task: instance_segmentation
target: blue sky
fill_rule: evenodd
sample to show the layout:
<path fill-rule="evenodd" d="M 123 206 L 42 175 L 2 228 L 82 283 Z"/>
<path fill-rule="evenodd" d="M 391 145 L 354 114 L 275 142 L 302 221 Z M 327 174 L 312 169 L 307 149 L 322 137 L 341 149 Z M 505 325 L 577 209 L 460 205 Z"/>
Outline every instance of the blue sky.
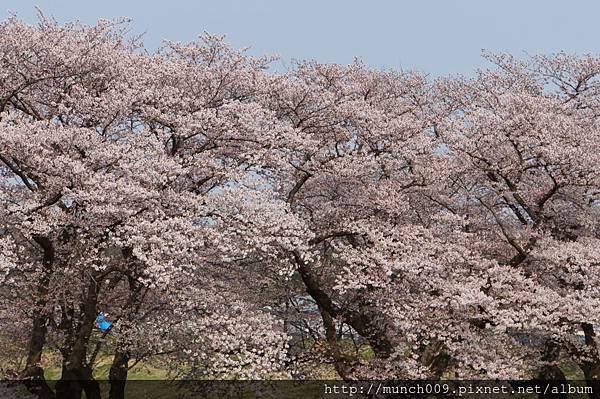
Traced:
<path fill-rule="evenodd" d="M 188 42 L 204 31 L 216 34 L 226 34 L 228 41 L 236 47 L 251 46 L 253 54 L 277 54 L 282 58 L 274 67 L 284 69 L 292 59 L 316 59 L 323 62 L 349 63 L 356 56 L 372 67 L 421 70 L 435 76 L 455 73 L 470 74 L 475 68 L 486 64 L 481 58 L 481 50 L 507 51 L 525 58 L 528 54 L 549 53 L 561 50 L 578 53 L 600 53 L 600 2 L 593 0 L 497 0 L 493 1 L 477 0 L 295 0 L 170 0 L 166 1 L 142 0 L 0 0 L 0 17 L 5 19 L 10 9 L 25 21 L 36 22 L 35 5 L 61 22 L 76 20 L 91 24 L 99 18 L 129 17 L 133 19 L 133 32 L 144 33 L 144 43 L 151 49 L 158 47 L 162 39 Z"/>

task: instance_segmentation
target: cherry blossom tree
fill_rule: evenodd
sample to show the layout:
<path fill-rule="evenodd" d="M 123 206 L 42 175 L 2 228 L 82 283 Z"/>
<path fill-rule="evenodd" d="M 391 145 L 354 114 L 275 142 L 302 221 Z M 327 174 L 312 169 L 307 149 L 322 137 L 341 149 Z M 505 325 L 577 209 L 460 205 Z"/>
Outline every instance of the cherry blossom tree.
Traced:
<path fill-rule="evenodd" d="M 600 64 L 597 57 L 589 56 L 580 58 L 562 53 L 547 57 L 537 57 L 528 62 L 516 60 L 508 55 L 487 56 L 498 68 L 479 72 L 475 79 L 456 79 L 439 82 L 444 103 L 439 110 L 445 115 L 438 131 L 447 147 L 450 172 L 440 192 L 439 203 L 466 219 L 471 231 L 481 236 L 482 256 L 493 258 L 500 264 L 508 266 L 527 285 L 519 291 L 520 299 L 502 312 L 502 326 L 541 334 L 547 342 L 539 364 L 547 364 L 546 371 L 556 374 L 560 354 L 570 357 L 581 365 L 587 379 L 593 380 L 597 361 L 590 358 L 596 350 L 594 326 L 598 324 L 595 264 L 598 259 L 593 250 L 583 250 L 589 245 L 593 248 L 598 236 L 598 170 L 597 79 Z M 579 331 L 586 335 L 583 348 L 576 335 Z"/>
<path fill-rule="evenodd" d="M 62 26 L 42 16 L 35 27 L 11 17 L 0 25 L 0 133 L 0 319 L 9 327 L 1 333 L 24 350 L 25 362 L 18 375 L 38 397 L 99 398 L 101 389 L 92 375 L 100 353 L 112 353 L 110 398 L 122 398 L 130 365 L 159 355 L 178 378 L 258 378 L 296 377 L 304 359 L 332 363 L 340 378 L 565 378 L 559 366 L 568 361 L 578 365 L 589 384 L 599 388 L 600 358 L 597 345 L 599 244 L 600 57 L 559 54 L 522 61 L 507 55 L 486 55 L 493 66 L 472 76 L 431 79 L 418 73 L 370 69 L 358 61 L 346 66 L 301 61 L 284 74 L 267 71 L 271 57 L 255 58 L 228 46 L 223 38 L 204 34 L 192 43 L 168 43 L 152 54 L 128 34 L 126 21 L 102 21 L 90 27 L 75 23 Z M 60 354 L 62 370 L 55 392 L 45 381 L 42 359 L 46 350 Z M 347 352 L 342 327 L 366 342 L 375 355 L 367 360 Z M 305 328 L 326 345 L 289 349 L 292 335 Z M 101 311 L 114 323 L 108 332 L 99 333 L 93 324 Z M 314 304 L 320 320 L 301 308 L 300 303 Z"/>
<path fill-rule="evenodd" d="M 410 203 L 421 201 L 415 194 L 425 185 L 433 172 L 425 168 L 435 155 L 435 137 L 430 133 L 431 123 L 427 114 L 431 96 L 429 84 L 418 74 L 372 71 L 358 63 L 345 67 L 308 62 L 300 64 L 284 78 L 277 76 L 272 79 L 272 88 L 265 101 L 291 129 L 284 141 L 275 146 L 288 163 L 283 165 L 266 166 L 281 196 L 304 222 L 311 233 L 306 238 L 307 252 L 294 251 L 296 266 L 308 293 L 319 307 L 338 370 L 344 377 L 349 366 L 341 357 L 333 334 L 335 318 L 349 325 L 366 338 L 378 357 L 388 359 L 395 353 L 405 352 L 406 338 L 394 323 L 383 298 L 390 293 L 381 289 L 399 266 L 386 253 L 389 249 L 378 245 L 377 240 L 388 240 L 396 229 L 405 229 L 413 236 L 412 229 L 420 229 L 420 220 Z M 390 230 L 377 239 L 369 233 L 381 229 L 381 225 Z"/>
<path fill-rule="evenodd" d="M 248 58 L 224 45 L 221 39 L 208 36 L 188 46 L 169 44 L 159 57 L 136 52 L 136 42 L 126 42 L 121 23 L 101 22 L 96 26 L 60 25 L 43 17 L 36 28 L 12 19 L 3 22 L 2 34 L 12 39 L 1 44 L 3 64 L 1 140 L 3 243 L 2 271 L 10 277 L 10 284 L 2 288 L 7 298 L 17 297 L 23 306 L 13 317 L 30 319 L 27 362 L 21 377 L 35 380 L 41 397 L 52 397 L 52 392 L 43 381 L 42 349 L 55 348 L 62 354 L 62 376 L 56 387 L 59 397 L 79 397 L 83 389 L 88 397 L 99 397 L 99 389 L 91 374 L 102 339 L 92 348 L 95 318 L 100 310 L 110 309 L 119 339 L 110 376 L 124 380 L 132 346 L 140 345 L 138 328 L 156 329 L 157 352 L 180 350 L 195 359 L 202 350 L 202 363 L 217 362 L 213 372 L 229 367 L 251 376 L 274 371 L 283 357 L 285 334 L 274 320 L 247 300 L 239 307 L 223 307 L 223 292 L 200 287 L 224 286 L 228 277 L 218 271 L 236 267 L 240 259 L 279 259 L 282 248 L 295 248 L 298 227 L 292 217 L 279 210 L 278 202 L 250 179 L 254 150 L 239 143 L 256 142 L 267 128 L 271 134 L 277 121 L 251 102 L 253 78 L 261 72 L 265 62 Z M 212 340 L 205 337 L 190 342 L 189 335 L 218 328 L 228 330 Z M 257 323 L 265 328 L 264 336 L 248 335 L 248 324 Z M 256 349 L 256 341 L 273 343 L 269 350 Z M 167 316 L 169 329 L 155 327 Z M 15 255 L 10 248 L 18 243 L 24 248 Z M 16 306 L 6 300 L 7 316 Z M 122 387 L 115 390 L 114 397 L 122 397 Z M 248 346 L 238 342 L 248 337 Z M 212 352 L 216 359 L 205 359 Z"/>
<path fill-rule="evenodd" d="M 537 376 L 557 378 L 559 362 L 566 361 L 558 352 L 580 352 L 577 331 L 586 333 L 585 356 L 578 362 L 591 381 L 595 340 L 591 329 L 597 322 L 595 286 L 592 268 L 598 261 L 592 250 L 585 259 L 588 273 L 557 277 L 556 268 L 564 268 L 564 260 L 584 256 L 580 245 L 561 247 L 562 259 L 550 254 L 557 240 L 597 239 L 597 134 L 595 100 L 597 65 L 593 56 L 582 60 L 561 54 L 553 57 L 539 57 L 526 64 L 504 56 L 489 56 L 498 68 L 480 72 L 476 79 L 442 79 L 430 85 L 418 75 L 370 71 L 358 64 L 347 67 L 304 63 L 288 74 L 288 79 L 274 77 L 274 87 L 267 101 L 281 119 L 288 122 L 300 139 L 289 138 L 279 150 L 289 158 L 287 169 L 278 168 L 281 194 L 313 233 L 306 238 L 312 253 L 306 257 L 296 250 L 295 258 L 307 292 L 319 306 L 326 329 L 332 329 L 333 318 L 349 324 L 368 340 L 377 355 L 362 371 L 368 376 L 380 376 L 428 377 L 451 373 L 463 377 L 533 377 Z M 541 336 L 546 342 L 543 348 L 521 345 L 519 338 Z M 337 370 L 347 374 L 347 363 Z"/>

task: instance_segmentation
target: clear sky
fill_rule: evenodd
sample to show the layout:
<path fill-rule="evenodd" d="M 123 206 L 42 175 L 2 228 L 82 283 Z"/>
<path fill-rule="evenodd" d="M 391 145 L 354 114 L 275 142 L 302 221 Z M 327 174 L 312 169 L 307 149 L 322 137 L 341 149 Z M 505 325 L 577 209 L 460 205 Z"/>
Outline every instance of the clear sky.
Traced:
<path fill-rule="evenodd" d="M 275 68 L 285 68 L 292 59 L 316 59 L 323 62 L 349 63 L 356 56 L 372 67 L 414 69 L 437 75 L 460 73 L 469 74 L 477 67 L 486 64 L 481 58 L 481 50 L 506 51 L 524 57 L 530 54 L 555 52 L 561 50 L 578 53 L 600 53 L 600 1 L 590 0 L 331 0 L 93 0 L 0 0 L 0 18 L 5 18 L 10 10 L 26 21 L 35 23 L 35 5 L 61 22 L 76 20 L 92 24 L 99 18 L 129 17 L 133 19 L 133 32 L 144 33 L 144 43 L 151 49 L 158 47 L 162 39 L 188 42 L 204 31 L 215 34 L 224 34 L 235 47 L 251 46 L 253 54 L 276 54 L 282 58 Z"/>

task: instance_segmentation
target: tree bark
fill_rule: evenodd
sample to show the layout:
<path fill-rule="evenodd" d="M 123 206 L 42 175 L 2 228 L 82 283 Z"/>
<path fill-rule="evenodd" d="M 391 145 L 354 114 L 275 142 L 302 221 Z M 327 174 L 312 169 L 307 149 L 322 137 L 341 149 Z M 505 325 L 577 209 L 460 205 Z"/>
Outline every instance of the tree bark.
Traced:
<path fill-rule="evenodd" d="M 438 379 L 442 378 L 443 374 L 447 368 L 451 357 L 445 352 L 445 348 L 442 342 L 435 340 L 424 346 L 421 350 L 420 360 L 423 365 L 429 368 L 432 374 L 433 378 Z"/>
<path fill-rule="evenodd" d="M 553 387 L 560 388 L 562 384 L 566 384 L 566 377 L 560 368 L 555 364 L 546 364 L 538 371 L 538 379 L 547 383 L 550 384 L 550 392 Z M 551 339 L 547 339 L 544 345 L 544 352 L 542 357 L 542 361 L 551 363 L 558 362 L 560 355 L 560 345 Z M 540 394 L 539 397 L 542 398 L 550 397 L 557 398 L 566 398 L 566 394 L 555 394 L 551 396 Z"/>
<path fill-rule="evenodd" d="M 46 237 L 38 236 L 34 236 L 33 239 L 43 250 L 43 255 L 42 264 L 43 270 L 37 285 L 35 309 L 33 311 L 33 318 L 31 334 L 27 350 L 27 356 L 25 368 L 21 374 L 21 378 L 25 381 L 25 384 L 29 391 L 42 399 L 49 399 L 54 398 L 54 394 L 46 382 L 44 375 L 44 370 L 41 365 L 43 349 L 46 341 L 47 327 L 49 319 L 45 308 L 47 301 L 50 279 L 52 273 L 55 256 L 55 252 L 51 240 Z"/>
<path fill-rule="evenodd" d="M 124 399 L 128 373 L 128 365 L 130 358 L 130 353 L 126 350 L 120 349 L 118 344 L 109 373 L 109 380 L 110 384 L 109 399 Z M 129 285 L 130 293 L 129 302 L 132 307 L 132 311 L 128 314 L 129 321 L 132 321 L 134 316 L 140 309 L 142 305 L 144 296 L 142 292 L 144 286 L 140 283 L 132 276 L 128 276 L 127 279 Z M 124 255 L 129 258 L 132 257 L 130 250 Z"/>
<path fill-rule="evenodd" d="M 322 318 L 330 354 L 334 362 L 334 367 L 339 376 L 344 380 L 349 381 L 348 374 L 350 366 L 348 363 L 349 359 L 343 354 L 339 346 L 337 336 L 337 331 L 335 327 L 335 323 L 333 317 L 323 308 L 319 306 L 320 313 Z"/>
<path fill-rule="evenodd" d="M 128 364 L 130 356 L 127 352 L 118 350 L 115 353 L 109 373 L 109 380 L 110 384 L 109 399 L 125 399 L 125 389 L 128 372 Z"/>
<path fill-rule="evenodd" d="M 596 337 L 593 325 L 589 323 L 583 323 L 582 326 L 586 345 L 591 348 L 594 354 L 594 360 L 582 362 L 580 366 L 584 374 L 587 386 L 592 388 L 593 391 L 589 395 L 591 399 L 600 399 L 600 361 L 596 344 Z"/>
<path fill-rule="evenodd" d="M 388 357 L 395 351 L 397 344 L 388 334 L 387 321 L 384 315 L 378 314 L 376 310 L 363 308 L 358 310 L 341 309 L 321 287 L 319 281 L 310 268 L 301 258 L 299 254 L 294 253 L 300 275 L 305 285 L 307 292 L 319 307 L 323 320 L 326 333 L 328 328 L 329 318 L 339 317 L 350 326 L 361 336 L 366 339 L 376 356 L 384 359 Z M 441 378 L 448 366 L 450 358 L 440 343 L 434 342 L 421 349 L 421 362 L 433 372 L 434 378 Z M 339 367 L 343 365 L 336 362 Z M 343 373 L 348 373 L 346 368 Z M 341 378 L 345 377 L 340 373 Z"/>
<path fill-rule="evenodd" d="M 93 377 L 91 367 L 87 363 L 87 348 L 96 317 L 98 294 L 99 287 L 94 278 L 90 276 L 85 301 L 80 305 L 81 319 L 77 327 L 74 341 L 69 353 L 63 361 L 62 375 L 56 386 L 57 395 L 62 399 L 80 399 L 82 391 L 85 391 L 87 399 L 100 399 L 100 391 L 98 382 Z"/>
<path fill-rule="evenodd" d="M 331 317 L 340 317 L 347 324 L 351 326 L 354 330 L 368 341 L 376 356 L 384 358 L 389 357 L 393 351 L 395 346 L 392 339 L 387 336 L 384 328 L 385 320 L 378 320 L 373 313 L 341 309 L 321 287 L 319 282 L 308 265 L 302 259 L 298 253 L 293 253 L 298 266 L 298 270 L 306 288 L 307 292 L 320 308 L 324 309 Z"/>
<path fill-rule="evenodd" d="M 355 331 L 367 340 L 375 355 L 381 358 L 388 358 L 394 351 L 396 346 L 393 341 L 386 333 L 386 321 L 371 311 L 355 311 L 342 311 L 341 316 L 344 322 L 351 326 Z"/>

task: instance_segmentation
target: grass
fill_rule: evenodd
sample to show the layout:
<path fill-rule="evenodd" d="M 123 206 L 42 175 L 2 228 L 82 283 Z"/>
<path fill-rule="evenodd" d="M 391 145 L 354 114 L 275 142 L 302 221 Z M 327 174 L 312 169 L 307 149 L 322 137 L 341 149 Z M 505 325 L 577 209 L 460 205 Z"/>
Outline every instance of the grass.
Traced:
<path fill-rule="evenodd" d="M 157 363 L 139 362 L 128 371 L 128 381 L 164 381 L 170 379 L 168 371 L 166 367 L 160 367 Z M 94 368 L 93 376 L 96 380 L 101 381 L 108 380 L 110 368 L 112 363 L 112 354 L 106 353 L 102 353 L 98 355 Z M 61 378 L 61 369 L 60 362 L 51 355 L 45 353 L 44 367 L 45 377 L 48 381 L 55 381 Z"/>
<path fill-rule="evenodd" d="M 138 399 L 150 399 L 159 398 L 170 399 L 190 397 L 199 397 L 196 395 L 182 396 L 183 392 L 176 387 L 177 381 L 169 383 L 170 376 L 166 365 L 161 365 L 160 359 L 156 359 L 151 362 L 139 362 L 129 370 L 126 388 L 126 397 Z M 289 384 L 276 386 L 275 396 L 279 398 L 286 398 L 309 397 L 314 398 L 325 397 L 324 390 L 320 384 L 304 385 L 298 385 L 290 380 Z M 112 354 L 108 352 L 100 352 L 97 358 L 94 369 L 94 378 L 99 381 L 103 399 L 107 397 L 110 386 L 107 380 L 112 361 Z M 61 371 L 59 354 L 46 350 L 43 357 L 43 364 L 46 379 L 52 387 L 60 377 Z M 316 364 L 312 366 L 307 378 L 318 380 L 339 380 L 340 378 L 331 364 Z M 340 346 L 343 352 L 350 354 L 361 360 L 369 360 L 374 356 L 373 351 L 368 345 L 362 345 L 356 349 L 350 340 L 340 340 Z M 564 363 L 561 368 L 567 379 L 573 382 L 583 380 L 583 375 L 579 367 L 572 363 Z M 256 397 L 255 393 L 246 391 L 234 396 L 229 391 L 227 394 L 214 392 L 203 397 L 219 399 L 226 397 L 232 397 L 249 398 Z M 217 388 L 232 387 L 230 386 L 217 384 Z M 11 357 L 10 361 L 14 363 L 18 358 Z M 10 359 L 5 359 L 2 363 L 7 364 Z"/>

